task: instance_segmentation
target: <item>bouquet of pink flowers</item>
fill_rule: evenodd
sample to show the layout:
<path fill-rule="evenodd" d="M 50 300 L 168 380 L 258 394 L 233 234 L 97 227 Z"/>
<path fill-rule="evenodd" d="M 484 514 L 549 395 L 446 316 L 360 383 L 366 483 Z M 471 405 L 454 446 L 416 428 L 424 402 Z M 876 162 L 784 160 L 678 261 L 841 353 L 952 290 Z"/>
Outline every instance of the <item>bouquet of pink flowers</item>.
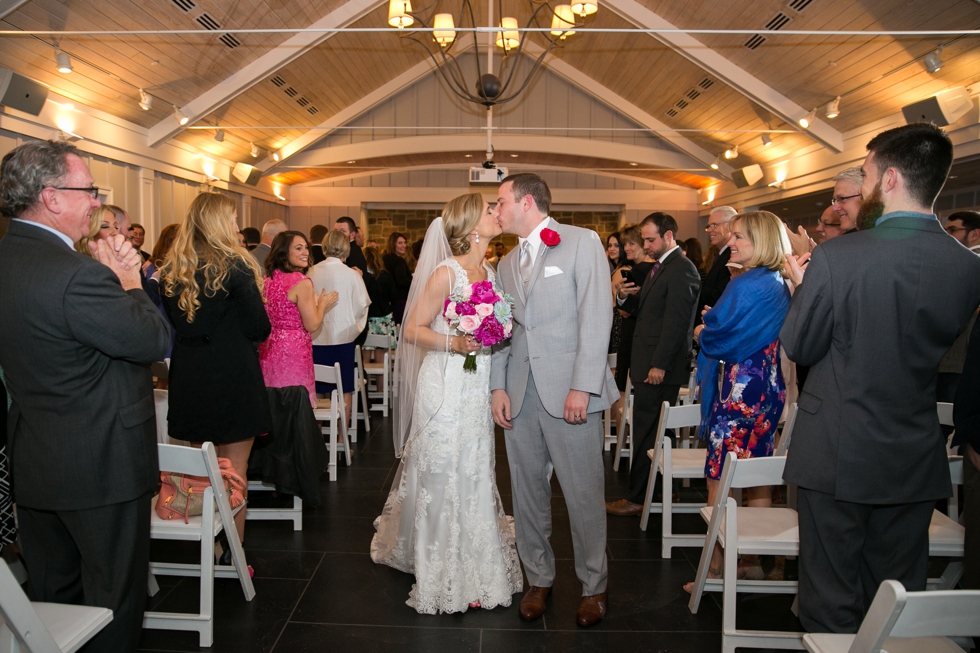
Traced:
<path fill-rule="evenodd" d="M 443 314 L 451 328 L 471 336 L 485 347 L 490 347 L 505 340 L 511 336 L 513 326 L 512 308 L 513 300 L 509 295 L 495 292 L 491 281 L 481 281 L 454 292 L 446 299 Z M 476 371 L 476 353 L 469 353 L 464 360 L 464 370 Z"/>

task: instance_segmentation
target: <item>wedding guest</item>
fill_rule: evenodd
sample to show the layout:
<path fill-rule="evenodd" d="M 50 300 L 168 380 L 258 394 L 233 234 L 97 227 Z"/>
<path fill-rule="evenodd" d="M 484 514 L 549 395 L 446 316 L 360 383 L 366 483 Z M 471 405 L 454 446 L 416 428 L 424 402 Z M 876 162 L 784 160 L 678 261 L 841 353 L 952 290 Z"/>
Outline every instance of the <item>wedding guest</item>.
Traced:
<path fill-rule="evenodd" d="M 702 283 L 703 283 L 707 276 L 707 270 L 704 264 L 702 253 L 702 246 L 699 240 L 694 236 L 683 241 L 685 246 L 684 253 L 692 262 L 698 270 Z"/>
<path fill-rule="evenodd" d="M 394 280 L 384 267 L 382 256 L 378 248 L 365 248 L 364 253 L 367 265 L 367 272 L 363 278 L 368 291 L 370 302 L 368 317 L 368 333 L 375 335 L 395 336 L 397 332 L 393 316 L 393 302 L 397 292 Z"/>
<path fill-rule="evenodd" d="M 11 221 L 0 246 L 0 363 L 12 401 L 9 420 L 10 462 L 22 553 L 29 577 L 28 594 L 33 601 L 106 607 L 112 610 L 112 620 L 89 641 L 84 650 L 95 653 L 137 650 L 145 605 L 149 559 L 151 498 L 159 479 L 150 363 L 162 358 L 170 334 L 166 322 L 141 288 L 140 256 L 119 234 L 90 243 L 96 257 L 80 255 L 72 246 L 88 233 L 91 213 L 99 206 L 94 180 L 79 151 L 71 143 L 30 140 L 7 153 L 0 165 L 0 212 Z"/>
<path fill-rule="evenodd" d="M 335 222 L 334 229 L 341 232 L 348 237 L 350 252 L 346 260 L 346 265 L 350 268 L 355 268 L 363 274 L 366 268 L 366 262 L 363 255 L 362 249 L 357 242 L 358 227 L 354 220 L 347 216 L 343 216 Z"/>
<path fill-rule="evenodd" d="M 755 211 L 736 216 L 730 221 L 729 260 L 742 266 L 742 270 L 728 285 L 716 304 L 703 314 L 703 323 L 695 328 L 694 335 L 700 345 L 697 366 L 703 416 L 697 435 L 707 442 L 706 473 L 709 505 L 714 505 L 727 452 L 734 452 L 741 458 L 765 457 L 773 454 L 775 432 L 785 403 L 786 389 L 781 370 L 779 332 L 789 307 L 790 289 L 784 276 L 786 256 L 792 252 L 783 225 L 778 217 L 768 211 Z M 737 577 L 758 580 L 765 578 L 757 556 L 743 555 Z M 752 507 L 772 507 L 771 487 L 747 488 L 748 505 Z M 723 557 L 721 546 L 715 546 L 707 574 L 711 578 L 721 578 Z M 690 583 L 684 588 L 690 592 Z"/>
<path fill-rule="evenodd" d="M 322 246 L 326 259 L 312 268 L 310 274 L 316 293 L 337 291 L 340 300 L 324 318 L 321 328 L 313 333 L 313 359 L 315 364 L 330 366 L 340 363 L 348 425 L 350 419 L 352 394 L 355 382 L 355 341 L 366 326 L 370 301 L 362 276 L 357 271 L 346 266 L 345 261 L 350 251 L 350 239 L 344 232 L 333 230 L 323 239 Z M 333 385 L 318 382 L 315 389 L 319 393 L 330 393 Z"/>
<path fill-rule="evenodd" d="M 115 217 L 119 233 L 125 237 L 128 241 L 132 242 L 133 236 L 133 224 L 127 212 L 120 206 L 105 203 L 104 207 L 112 211 Z"/>
<path fill-rule="evenodd" d="M 607 237 L 606 244 L 606 251 L 607 257 L 610 267 L 610 274 L 614 275 L 616 271 L 627 263 L 627 259 L 625 251 L 621 245 L 621 236 L 619 232 L 615 232 Z M 610 354 L 618 352 L 619 344 L 621 336 L 623 317 L 619 310 L 613 310 L 613 321 L 608 350 Z M 614 412 L 620 407 L 614 406 Z M 623 402 L 621 397 L 618 403 Z M 613 293 L 615 298 L 615 289 Z"/>
<path fill-rule="evenodd" d="M 171 437 L 189 441 L 197 447 L 207 440 L 213 442 L 218 456 L 228 458 L 237 474 L 246 479 L 248 459 L 254 438 L 268 433 L 271 427 L 270 409 L 260 367 L 253 343 L 264 341 L 270 334 L 271 326 L 262 301 L 262 273 L 253 257 L 236 245 L 237 215 L 235 201 L 218 193 L 205 192 L 195 197 L 179 226 L 175 241 L 161 268 L 163 303 L 176 332 L 169 373 L 169 398 L 168 429 Z M 235 516 L 239 538 L 244 542 L 245 510 Z M 223 564 L 231 564 L 229 547 L 223 553 Z"/>
<path fill-rule="evenodd" d="M 328 231 L 327 227 L 323 225 L 317 224 L 312 227 L 310 231 L 310 237 L 309 242 L 310 244 L 309 251 L 311 259 L 310 266 L 315 265 L 321 262 L 326 258 L 323 253 L 322 242 Z"/>
<path fill-rule="evenodd" d="M 246 246 L 245 235 L 239 230 L 236 235 L 239 247 L 248 251 Z"/>
<path fill-rule="evenodd" d="M 963 456 L 963 521 L 965 528 L 964 557 L 964 588 L 969 589 L 980 589 L 980 322 L 976 322 L 972 330 L 966 360 L 954 404 L 954 421 L 955 435 L 953 444 L 959 446 Z"/>
<path fill-rule="evenodd" d="M 405 305 L 412 282 L 412 276 L 405 258 L 407 250 L 407 238 L 399 232 L 394 232 L 388 236 L 386 251 L 383 257 L 385 268 L 392 277 L 396 288 L 396 295 L 393 302 L 393 316 L 396 324 L 401 324 Z"/>
<path fill-rule="evenodd" d="M 87 233 L 74 245 L 76 251 L 88 256 L 94 257 L 89 246 L 90 241 L 104 240 L 119 233 L 118 226 L 114 215 L 111 210 L 101 205 L 100 207 L 92 211 Z"/>
<path fill-rule="evenodd" d="M 258 264 L 260 270 L 264 272 L 265 261 L 271 248 L 271 245 L 276 235 L 287 229 L 286 223 L 281 220 L 274 219 L 268 221 L 263 225 L 261 233 L 261 241 L 255 248 L 250 251 L 251 255 Z"/>
<path fill-rule="evenodd" d="M 145 230 L 143 226 L 133 222 L 132 227 L 133 236 L 132 243 L 134 248 L 137 249 L 144 262 L 149 261 L 150 254 L 141 249 L 145 241 Z"/>
<path fill-rule="evenodd" d="M 154 292 L 148 293 L 163 315 L 167 316 L 162 297 L 159 292 L 160 268 L 172 248 L 179 229 L 177 224 L 169 224 L 162 229 L 148 261 L 144 265 L 143 273 L 147 284 L 153 286 Z M 169 347 L 164 358 L 171 358 L 174 340 L 176 332 L 170 324 L 171 335 Z M 169 381 L 162 381 L 161 389 L 165 389 Z"/>
<path fill-rule="evenodd" d="M 878 133 L 868 144 L 868 154 L 862 166 L 861 207 L 856 220 L 862 230 L 818 245 L 805 269 L 788 258 L 790 275 L 802 277 L 779 337 L 791 361 L 812 366 L 805 389 L 799 398 L 799 410 L 783 478 L 797 486 L 800 542 L 799 617 L 807 632 L 856 633 L 882 580 L 895 579 L 911 592 L 926 589 L 929 526 L 936 501 L 951 496 L 948 461 L 936 410 L 935 395 L 938 364 L 980 303 L 980 259 L 947 236 L 932 209 L 945 182 L 953 160 L 953 146 L 948 136 L 932 124 L 915 123 Z"/>
<path fill-rule="evenodd" d="M 837 214 L 842 235 L 856 232 L 860 226 L 858 222 L 858 218 L 862 201 L 861 189 L 864 176 L 861 167 L 855 166 L 840 171 L 834 178 L 834 194 L 831 205 Z"/>
<path fill-rule="evenodd" d="M 710 244 L 704 258 L 704 270 L 711 270 L 715 259 L 719 256 L 719 249 L 715 244 Z"/>
<path fill-rule="evenodd" d="M 245 227 L 241 229 L 241 231 L 245 238 L 245 246 L 248 251 L 252 251 L 259 245 L 261 237 L 259 230 L 253 227 Z"/>
<path fill-rule="evenodd" d="M 952 236 L 967 248 L 976 253 L 980 254 L 980 212 L 974 211 L 957 211 L 948 216 L 945 228 L 946 232 Z"/>
<path fill-rule="evenodd" d="M 835 206 L 832 204 L 825 209 L 818 220 L 815 230 L 821 237 L 820 243 L 826 242 L 844 233 L 841 220 Z"/>
<path fill-rule="evenodd" d="M 264 286 L 265 307 L 272 329 L 270 336 L 259 346 L 259 361 L 266 387 L 305 386 L 308 391 L 311 404 L 315 408 L 317 400 L 315 392 L 311 334 L 322 326 L 324 313 L 338 302 L 338 293 L 322 290 L 318 293 L 314 292 L 313 283 L 305 274 L 309 267 L 309 251 L 307 238 L 300 232 L 287 230 L 277 235 L 273 241 L 266 263 Z"/>
<path fill-rule="evenodd" d="M 654 264 L 653 260 L 644 249 L 641 228 L 639 223 L 625 226 L 621 231 L 621 241 L 627 262 L 615 271 L 612 280 L 612 289 L 616 304 L 615 312 L 621 316 L 622 322 L 617 357 L 616 382 L 621 394 L 621 400 L 625 400 L 624 395 L 629 374 L 634 334 L 636 323 L 636 299 L 629 299 L 627 292 L 635 288 L 638 293 L 645 283 Z"/>
<path fill-rule="evenodd" d="M 13 509 L 7 450 L 7 414 L 10 400 L 6 391 L 2 369 L 0 369 L 0 554 L 4 547 L 14 542 L 16 538 L 16 527 Z"/>

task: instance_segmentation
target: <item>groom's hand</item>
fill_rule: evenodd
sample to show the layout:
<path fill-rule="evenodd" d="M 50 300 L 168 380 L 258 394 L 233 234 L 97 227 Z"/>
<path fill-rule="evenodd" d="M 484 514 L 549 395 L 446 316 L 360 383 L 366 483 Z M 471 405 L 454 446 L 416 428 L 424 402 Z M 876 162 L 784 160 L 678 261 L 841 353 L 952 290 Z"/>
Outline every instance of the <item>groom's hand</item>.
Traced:
<path fill-rule="evenodd" d="M 563 418 L 566 422 L 573 425 L 584 424 L 587 422 L 587 412 L 590 396 L 587 392 L 571 389 L 565 401 Z"/>
<path fill-rule="evenodd" d="M 492 415 L 495 423 L 502 428 L 506 430 L 511 430 L 511 407 L 509 397 L 504 389 L 497 389 L 492 392 Z"/>
<path fill-rule="evenodd" d="M 665 376 L 665 370 L 660 369 L 655 367 L 651 367 L 649 371 L 647 377 L 644 382 L 648 384 L 657 385 L 661 384 Z"/>

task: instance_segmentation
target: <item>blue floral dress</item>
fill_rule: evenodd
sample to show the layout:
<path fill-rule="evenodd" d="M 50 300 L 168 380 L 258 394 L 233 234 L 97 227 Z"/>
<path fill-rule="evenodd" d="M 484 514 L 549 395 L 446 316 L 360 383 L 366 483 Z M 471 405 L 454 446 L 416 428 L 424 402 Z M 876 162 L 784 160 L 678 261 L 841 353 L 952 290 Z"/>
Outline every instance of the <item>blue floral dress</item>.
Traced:
<path fill-rule="evenodd" d="M 707 442 L 708 448 L 705 469 L 705 477 L 716 480 L 720 479 L 727 452 L 734 452 L 739 459 L 772 456 L 775 432 L 785 403 L 786 391 L 780 367 L 780 346 L 778 338 L 740 363 L 724 363 L 720 395 L 711 410 Z"/>

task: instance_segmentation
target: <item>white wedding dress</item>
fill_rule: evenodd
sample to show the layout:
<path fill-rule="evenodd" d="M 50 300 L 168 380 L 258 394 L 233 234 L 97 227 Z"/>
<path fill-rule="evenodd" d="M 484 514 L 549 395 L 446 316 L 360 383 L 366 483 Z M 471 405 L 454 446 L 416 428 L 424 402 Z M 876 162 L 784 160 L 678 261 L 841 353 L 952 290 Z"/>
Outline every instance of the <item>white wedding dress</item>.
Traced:
<path fill-rule="evenodd" d="M 416 576 L 407 604 L 423 614 L 462 612 L 478 600 L 485 609 L 511 605 L 512 595 L 521 591 L 523 583 L 515 541 L 513 519 L 505 516 L 495 480 L 494 430 L 489 385 L 490 353 L 478 353 L 476 372 L 463 371 L 463 358 L 443 351 L 428 351 L 419 369 L 413 420 L 424 425 L 407 440 L 393 487 L 381 515 L 375 522 L 376 533 L 371 544 L 371 560 Z M 449 258 L 439 266 L 449 266 L 455 276 L 454 291 L 469 286 L 467 272 L 453 259 Z M 438 333 L 450 334 L 445 319 L 440 314 L 429 327 Z M 494 273 L 488 269 L 489 279 L 496 284 Z"/>

